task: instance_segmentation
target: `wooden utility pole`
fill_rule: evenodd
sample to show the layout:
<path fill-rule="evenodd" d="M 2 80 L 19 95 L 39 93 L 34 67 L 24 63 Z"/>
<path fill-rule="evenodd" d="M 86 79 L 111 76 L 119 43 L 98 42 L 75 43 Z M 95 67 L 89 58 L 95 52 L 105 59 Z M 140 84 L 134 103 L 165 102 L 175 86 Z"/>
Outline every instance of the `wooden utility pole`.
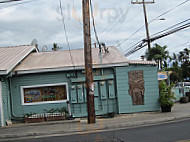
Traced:
<path fill-rule="evenodd" d="M 90 24 L 90 19 L 89 0 L 82 0 L 83 10 L 83 18 L 84 42 L 84 47 L 85 65 L 86 83 L 87 101 L 88 119 L 88 124 L 95 123 L 95 116 L 94 99 L 94 90 L 93 75 L 92 60 L 91 45 L 91 41 Z"/>
<path fill-rule="evenodd" d="M 145 2 L 145 0 L 142 0 L 142 2 L 138 2 L 138 0 L 135 1 L 134 3 L 132 0 L 132 4 L 143 4 L 143 8 L 145 21 L 146 33 L 147 38 L 148 50 L 150 53 L 151 46 L 150 41 L 149 30 L 148 25 L 148 21 L 146 11 L 146 3 L 148 4 L 149 3 L 154 3 L 154 0 L 152 2 Z"/>
<path fill-rule="evenodd" d="M 150 40 L 149 32 L 148 23 L 146 11 L 145 1 L 143 0 L 143 8 L 145 20 L 146 33 L 147 37 L 148 51 L 150 52 L 151 47 Z"/>

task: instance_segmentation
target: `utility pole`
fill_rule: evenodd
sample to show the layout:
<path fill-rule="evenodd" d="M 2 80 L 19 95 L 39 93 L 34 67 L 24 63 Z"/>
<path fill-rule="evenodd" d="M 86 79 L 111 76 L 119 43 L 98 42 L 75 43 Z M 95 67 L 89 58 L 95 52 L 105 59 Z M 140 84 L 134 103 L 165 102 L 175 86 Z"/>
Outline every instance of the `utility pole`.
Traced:
<path fill-rule="evenodd" d="M 142 2 L 140 2 L 137 0 L 135 2 L 132 0 L 132 2 L 130 3 L 135 4 L 143 4 L 143 8 L 145 21 L 146 33 L 147 39 L 148 49 L 149 53 L 151 48 L 150 40 L 149 31 L 148 24 L 148 20 L 146 10 L 146 4 L 154 3 L 154 0 L 151 2 L 145 2 L 145 0 L 142 0 Z"/>
<path fill-rule="evenodd" d="M 83 10 L 83 21 L 84 39 L 84 51 L 85 67 L 86 83 L 87 101 L 88 119 L 88 123 L 90 124 L 95 123 L 95 116 L 94 99 L 94 90 L 93 75 L 92 60 L 91 45 L 91 41 L 90 24 L 90 19 L 89 0 L 82 0 Z"/>

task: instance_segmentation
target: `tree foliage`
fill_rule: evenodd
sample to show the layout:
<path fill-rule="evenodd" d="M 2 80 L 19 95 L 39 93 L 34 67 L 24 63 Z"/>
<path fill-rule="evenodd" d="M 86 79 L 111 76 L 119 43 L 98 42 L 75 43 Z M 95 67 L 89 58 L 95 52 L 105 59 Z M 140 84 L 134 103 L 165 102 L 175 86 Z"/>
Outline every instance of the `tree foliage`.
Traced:
<path fill-rule="evenodd" d="M 152 60 L 156 61 L 157 65 L 158 63 L 158 68 L 161 69 L 164 67 L 167 67 L 167 60 L 169 57 L 169 52 L 166 50 L 167 46 L 161 46 L 157 44 L 155 44 L 150 50 L 150 52 L 147 50 L 145 54 L 146 59 L 148 60 Z"/>
<path fill-rule="evenodd" d="M 190 81 L 190 62 L 189 58 L 190 54 L 190 50 L 188 48 L 184 48 L 183 50 L 178 53 L 172 53 L 171 57 L 170 55 L 169 57 L 169 53 L 167 50 L 167 46 L 163 46 L 156 44 L 151 48 L 150 52 L 146 51 L 145 56 L 147 60 L 152 60 L 156 61 L 158 65 L 158 69 L 162 70 L 171 71 L 172 71 L 170 78 L 171 82 L 175 83 L 180 82 L 186 81 Z"/>

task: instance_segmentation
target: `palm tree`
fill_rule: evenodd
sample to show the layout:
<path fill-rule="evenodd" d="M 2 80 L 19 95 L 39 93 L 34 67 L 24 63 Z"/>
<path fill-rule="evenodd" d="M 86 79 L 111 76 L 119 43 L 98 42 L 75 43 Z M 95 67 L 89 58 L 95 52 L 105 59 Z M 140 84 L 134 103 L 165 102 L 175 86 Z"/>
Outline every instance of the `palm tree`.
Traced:
<path fill-rule="evenodd" d="M 190 51 L 188 48 L 187 48 L 183 49 L 183 51 L 180 51 L 178 55 L 179 60 L 180 62 L 184 62 L 187 61 L 185 62 L 189 61 L 189 57 Z"/>
<path fill-rule="evenodd" d="M 172 66 L 168 69 L 173 72 L 172 73 L 170 76 L 170 78 L 172 82 L 176 82 L 180 81 L 189 80 L 190 76 L 190 69 L 189 54 L 190 53 L 189 49 L 185 48 L 185 49 L 182 50 L 184 51 L 180 51 L 177 55 L 174 53 L 173 52 L 173 57 L 172 55 L 170 59 L 171 65 Z"/>
<path fill-rule="evenodd" d="M 171 55 L 170 58 L 171 66 L 174 66 L 175 67 L 179 65 L 179 61 L 178 56 L 177 54 L 173 53 L 172 57 Z"/>
<path fill-rule="evenodd" d="M 145 56 L 147 60 L 153 60 L 157 62 L 158 66 L 158 68 L 162 70 L 163 66 L 163 62 L 165 62 L 165 66 L 167 66 L 167 60 L 169 57 L 169 52 L 166 50 L 167 46 L 161 46 L 157 44 L 155 44 L 150 50 L 150 52 L 146 51 Z"/>
<path fill-rule="evenodd" d="M 189 54 L 190 52 L 188 48 L 184 48 L 186 49 L 182 49 L 184 50 L 180 52 L 179 53 L 178 57 L 180 62 L 181 62 L 182 75 L 183 75 L 184 80 L 188 80 L 189 82 L 190 78 L 190 69 Z"/>

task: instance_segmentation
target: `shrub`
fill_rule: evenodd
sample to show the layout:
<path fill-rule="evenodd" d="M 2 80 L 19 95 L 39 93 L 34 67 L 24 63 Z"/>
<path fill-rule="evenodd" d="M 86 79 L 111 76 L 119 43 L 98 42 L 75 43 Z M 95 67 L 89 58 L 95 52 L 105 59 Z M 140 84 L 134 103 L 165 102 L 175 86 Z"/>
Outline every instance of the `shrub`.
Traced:
<path fill-rule="evenodd" d="M 175 101 L 175 95 L 172 91 L 173 86 L 175 85 L 171 84 L 173 85 L 167 85 L 165 81 L 161 81 L 159 85 L 159 91 L 160 97 L 159 99 L 160 105 L 164 107 L 169 106 L 173 106 Z"/>

